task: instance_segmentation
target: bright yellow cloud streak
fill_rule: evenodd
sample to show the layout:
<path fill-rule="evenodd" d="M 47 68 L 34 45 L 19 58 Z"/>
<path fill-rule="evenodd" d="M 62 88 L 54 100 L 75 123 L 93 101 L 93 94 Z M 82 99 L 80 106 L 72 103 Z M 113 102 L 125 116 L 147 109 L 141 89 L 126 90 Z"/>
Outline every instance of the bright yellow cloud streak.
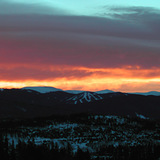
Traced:
<path fill-rule="evenodd" d="M 113 78 L 100 78 L 86 77 L 88 78 L 80 79 L 81 80 L 73 79 L 60 78 L 53 80 L 47 80 L 43 81 L 33 80 L 19 81 L 15 82 L 9 81 L 1 81 L 0 83 L 0 87 L 3 88 L 19 88 L 27 86 L 51 86 L 59 88 L 66 90 L 76 89 L 78 90 L 82 90 L 95 91 L 99 90 L 108 89 L 116 91 L 131 92 L 137 92 L 155 90 L 160 91 L 160 79 L 129 79 L 121 78 L 117 79 Z"/>
<path fill-rule="evenodd" d="M 66 90 L 85 90 L 92 91 L 108 89 L 116 91 L 131 92 L 142 92 L 154 90 L 156 91 L 160 91 L 160 68 L 143 69 L 138 66 L 125 66 L 122 68 L 93 68 L 74 66 L 62 66 L 44 65 L 29 64 L 31 65 L 25 64 L 9 64 L 11 65 L 4 64 L 0 64 L 1 70 L 6 70 L 0 74 L 0 88 L 21 88 L 27 86 L 51 86 Z M 32 75 L 40 75 L 40 76 L 32 78 L 26 76 L 28 73 Z M 14 73 L 14 71 L 16 76 L 10 76 L 9 72 L 10 73 Z M 24 68 L 26 72 L 24 74 Z M 54 76 L 57 74 L 58 72 L 58 76 Z"/>

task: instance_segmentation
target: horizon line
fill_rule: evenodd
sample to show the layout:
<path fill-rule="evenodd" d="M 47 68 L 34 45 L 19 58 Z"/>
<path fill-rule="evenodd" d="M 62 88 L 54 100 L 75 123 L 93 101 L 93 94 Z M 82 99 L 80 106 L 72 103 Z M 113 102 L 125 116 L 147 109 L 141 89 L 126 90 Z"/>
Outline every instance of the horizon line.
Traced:
<path fill-rule="evenodd" d="M 8 87 L 0 88 L 1 89 L 21 89 L 29 87 L 34 87 L 32 88 L 36 87 L 34 88 L 39 87 L 45 87 L 59 89 L 63 91 L 77 91 L 88 92 L 92 92 L 105 91 L 106 90 L 115 92 L 130 93 L 141 93 L 156 92 L 160 92 L 160 91 L 156 90 L 141 91 L 135 91 L 129 92 L 117 90 L 113 90 L 107 89 L 92 91 L 93 90 L 82 90 L 78 89 L 80 90 L 74 89 L 69 89 L 65 90 L 60 88 L 58 88 L 51 86 L 25 86 L 23 87 Z"/>

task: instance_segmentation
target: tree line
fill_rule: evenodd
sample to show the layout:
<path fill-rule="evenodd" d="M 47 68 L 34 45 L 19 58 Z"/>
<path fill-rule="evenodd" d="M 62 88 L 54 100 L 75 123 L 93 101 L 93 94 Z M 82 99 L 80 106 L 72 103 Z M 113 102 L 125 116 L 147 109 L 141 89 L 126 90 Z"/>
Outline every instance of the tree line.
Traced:
<path fill-rule="evenodd" d="M 68 144 L 66 148 L 59 148 L 57 144 L 52 143 L 48 145 L 49 144 L 42 143 L 44 144 L 36 145 L 34 142 L 34 141 L 35 140 L 26 142 L 19 140 L 17 145 L 14 144 L 14 139 L 10 145 L 7 138 L 4 138 L 1 134 L 0 139 L 0 159 L 5 160 L 91 160 L 90 155 L 88 151 L 82 151 L 79 147 L 76 153 L 74 153 L 70 144 Z"/>
<path fill-rule="evenodd" d="M 89 153 L 89 151 L 82 151 L 79 147 L 77 151 L 77 152 L 74 153 L 72 147 L 68 142 L 68 145 L 64 148 L 59 148 L 58 144 L 56 143 L 47 144 L 43 143 L 39 145 L 35 145 L 34 140 L 28 140 L 28 142 L 26 142 L 19 140 L 17 145 L 14 144 L 14 139 L 11 144 L 8 142 L 8 138 L 4 138 L 1 134 L 0 136 L 0 159 L 5 160 L 89 160 L 93 159 L 98 160 L 158 160 L 160 157 L 160 145 L 156 145 L 150 144 L 146 145 L 130 146 L 121 146 L 121 145 L 116 147 L 112 146 L 101 146 L 97 152 L 95 153 Z M 93 154 L 96 155 L 94 159 Z"/>

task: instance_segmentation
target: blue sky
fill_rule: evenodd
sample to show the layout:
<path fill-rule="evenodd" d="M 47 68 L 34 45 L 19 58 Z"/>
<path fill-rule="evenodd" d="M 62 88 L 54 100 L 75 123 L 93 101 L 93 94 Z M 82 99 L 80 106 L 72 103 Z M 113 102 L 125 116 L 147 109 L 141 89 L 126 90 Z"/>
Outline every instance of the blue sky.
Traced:
<path fill-rule="evenodd" d="M 123 7 L 150 7 L 159 9 L 160 8 L 160 4 L 159 0 L 113 0 L 63 0 L 15 0 L 1 0 L 0 3 L 0 13 L 11 14 L 15 13 L 16 14 L 32 14 L 34 13 L 39 14 L 43 14 L 64 15 L 76 15 L 83 16 L 81 15 L 90 16 L 95 16 L 104 17 L 105 12 L 106 13 L 111 13 L 111 12 L 110 8 Z"/>

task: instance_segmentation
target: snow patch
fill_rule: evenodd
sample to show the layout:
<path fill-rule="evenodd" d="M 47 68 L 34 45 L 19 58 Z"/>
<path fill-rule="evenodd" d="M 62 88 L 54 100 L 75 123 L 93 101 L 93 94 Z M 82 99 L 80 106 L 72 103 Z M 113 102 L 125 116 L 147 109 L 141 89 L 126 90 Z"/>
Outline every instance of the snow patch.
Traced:
<path fill-rule="evenodd" d="M 36 91 L 40 93 L 45 93 L 54 92 L 61 91 L 63 90 L 52 87 L 25 87 L 21 89 L 27 90 L 31 91 L 30 90 Z"/>
<path fill-rule="evenodd" d="M 65 90 L 65 92 L 73 94 L 79 94 L 85 91 L 75 90 Z"/>
<path fill-rule="evenodd" d="M 72 103 L 75 104 L 80 103 L 91 102 L 97 100 L 95 101 L 100 100 L 104 99 L 99 95 L 93 92 L 84 92 L 79 94 L 78 94 L 66 100 L 68 103 Z"/>
<path fill-rule="evenodd" d="M 142 119 L 148 119 L 150 118 L 146 117 L 143 115 L 136 113 L 135 113 L 137 117 L 141 118 Z"/>

